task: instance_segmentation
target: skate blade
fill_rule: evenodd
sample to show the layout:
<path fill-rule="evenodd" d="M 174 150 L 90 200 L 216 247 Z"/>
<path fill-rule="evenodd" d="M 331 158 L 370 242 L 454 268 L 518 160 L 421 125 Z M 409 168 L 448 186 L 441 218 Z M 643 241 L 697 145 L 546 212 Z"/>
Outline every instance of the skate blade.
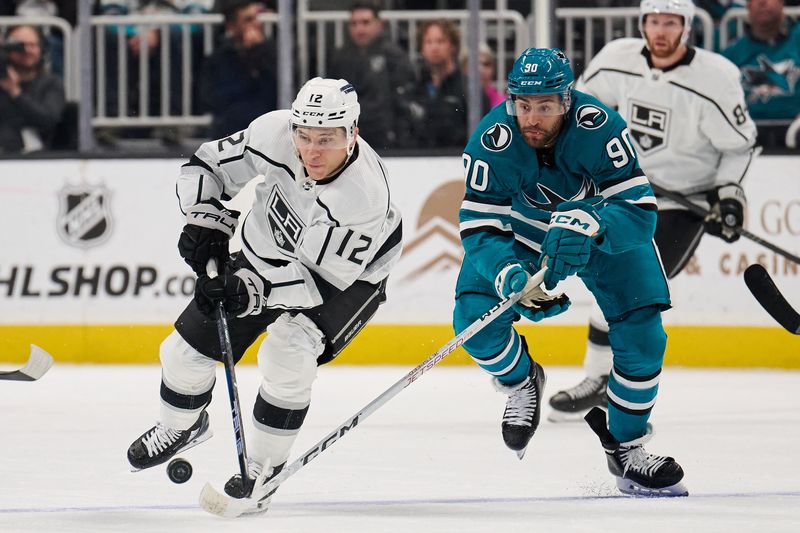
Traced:
<path fill-rule="evenodd" d="M 190 441 L 183 447 L 179 449 L 173 454 L 165 459 L 165 460 L 145 468 L 137 468 L 129 464 L 131 473 L 135 473 L 150 469 L 165 463 L 175 457 L 180 453 L 182 453 L 204 442 L 213 436 L 213 430 L 209 427 L 207 431 Z"/>
<path fill-rule="evenodd" d="M 631 480 L 617 477 L 616 480 L 618 488 L 622 493 L 636 497 L 683 497 L 688 496 L 688 491 L 684 485 L 680 482 L 668 487 L 658 488 L 651 488 L 645 487 Z"/>

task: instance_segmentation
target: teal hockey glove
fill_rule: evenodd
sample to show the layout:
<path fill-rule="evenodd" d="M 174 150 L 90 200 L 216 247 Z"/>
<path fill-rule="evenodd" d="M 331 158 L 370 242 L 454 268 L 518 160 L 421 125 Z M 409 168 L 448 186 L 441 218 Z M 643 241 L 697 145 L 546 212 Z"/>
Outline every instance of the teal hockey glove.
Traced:
<path fill-rule="evenodd" d="M 542 244 L 542 257 L 549 257 L 548 268 L 544 276 L 545 289 L 551 290 L 561 281 L 583 269 L 589 261 L 592 245 L 597 239 L 601 239 L 605 229 L 605 224 L 591 203 L 579 201 L 571 201 L 559 204 L 558 211 L 551 215 L 548 231 Z"/>
<path fill-rule="evenodd" d="M 526 285 L 529 279 L 530 275 L 526 269 L 519 263 L 507 264 L 497 275 L 495 279 L 495 288 L 499 296 L 506 298 L 513 293 L 520 292 Z"/>
<path fill-rule="evenodd" d="M 501 297 L 507 297 L 513 293 L 521 292 L 521 296 L 517 303 L 512 307 L 516 312 L 532 321 L 537 322 L 549 317 L 557 315 L 567 310 L 571 303 L 568 297 L 564 294 L 550 295 L 544 292 L 541 287 L 543 276 L 546 276 L 547 270 L 544 266 L 540 271 L 531 276 L 521 264 L 509 264 L 501 270 L 495 280 L 496 290 Z"/>

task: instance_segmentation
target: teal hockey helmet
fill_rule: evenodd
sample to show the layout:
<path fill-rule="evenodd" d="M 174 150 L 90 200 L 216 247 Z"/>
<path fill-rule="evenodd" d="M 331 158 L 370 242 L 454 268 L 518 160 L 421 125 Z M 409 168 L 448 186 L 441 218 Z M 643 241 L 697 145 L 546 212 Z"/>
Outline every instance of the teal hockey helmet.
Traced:
<path fill-rule="evenodd" d="M 528 48 L 517 59 L 508 75 L 507 82 L 509 97 L 507 101 L 507 110 L 510 115 L 516 115 L 514 100 L 519 96 L 537 96 L 555 94 L 561 95 L 563 107 L 557 114 L 562 114 L 568 111 L 571 101 L 572 89 L 574 81 L 574 75 L 567 57 L 559 48 Z"/>

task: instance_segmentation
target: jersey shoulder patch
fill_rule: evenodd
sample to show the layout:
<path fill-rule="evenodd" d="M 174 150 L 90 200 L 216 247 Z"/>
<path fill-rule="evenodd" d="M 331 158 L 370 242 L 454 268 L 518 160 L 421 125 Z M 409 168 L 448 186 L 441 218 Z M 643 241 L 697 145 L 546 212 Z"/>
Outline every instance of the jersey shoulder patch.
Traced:
<path fill-rule="evenodd" d="M 503 123 L 497 122 L 485 130 L 482 134 L 480 140 L 482 146 L 486 149 L 492 152 L 499 152 L 504 150 L 511 145 L 513 135 L 510 127 Z"/>
<path fill-rule="evenodd" d="M 602 108 L 592 104 L 588 103 L 579 106 L 576 111 L 575 116 L 577 127 L 589 130 L 593 130 L 598 129 L 604 125 L 608 120 L 608 113 Z"/>

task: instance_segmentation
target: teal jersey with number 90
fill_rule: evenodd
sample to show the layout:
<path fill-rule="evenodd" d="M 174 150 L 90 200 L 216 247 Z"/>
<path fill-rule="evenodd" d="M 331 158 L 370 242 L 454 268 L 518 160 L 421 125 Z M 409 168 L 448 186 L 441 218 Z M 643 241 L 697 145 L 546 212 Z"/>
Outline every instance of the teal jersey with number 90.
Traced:
<path fill-rule="evenodd" d="M 466 181 L 466 194 L 459 213 L 461 235 L 467 261 L 487 280 L 492 280 L 505 264 L 521 261 L 537 262 L 551 214 L 565 201 L 586 200 L 594 205 L 607 225 L 600 251 L 611 254 L 617 254 L 651 242 L 655 228 L 657 207 L 650 184 L 640 167 L 625 121 L 619 114 L 588 94 L 573 90 L 572 104 L 565 117 L 555 145 L 549 149 L 536 150 L 526 143 L 514 117 L 507 114 L 505 103 L 498 105 L 484 117 L 468 142 L 463 155 Z"/>

